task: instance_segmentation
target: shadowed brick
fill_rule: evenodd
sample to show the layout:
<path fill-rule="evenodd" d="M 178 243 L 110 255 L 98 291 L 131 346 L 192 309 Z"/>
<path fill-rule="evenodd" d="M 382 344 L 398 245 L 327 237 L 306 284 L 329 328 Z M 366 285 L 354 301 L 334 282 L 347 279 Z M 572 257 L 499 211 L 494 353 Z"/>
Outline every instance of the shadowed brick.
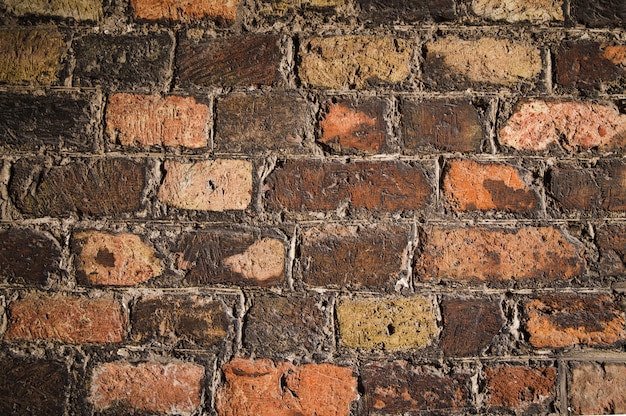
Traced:
<path fill-rule="evenodd" d="M 521 22 L 546 23 L 553 21 L 564 21 L 563 8 L 563 0 L 477 0 L 472 2 L 472 10 L 476 15 L 490 20 L 503 21 L 511 23 Z"/>
<path fill-rule="evenodd" d="M 623 393 L 626 389 L 626 366 L 621 363 L 583 363 L 578 365 L 573 369 L 569 386 L 569 394 L 572 411 L 576 414 L 621 414 L 626 413 L 626 397 Z"/>
<path fill-rule="evenodd" d="M 57 271 L 61 260 L 61 249 L 54 240 L 42 233 L 27 229 L 12 228 L 0 232 L 0 275 L 12 283 L 20 283 L 42 285 L 47 282 L 48 275 Z"/>
<path fill-rule="evenodd" d="M 621 0 L 570 0 L 570 13 L 573 19 L 589 27 L 616 27 L 623 28 L 626 24 L 626 8 Z"/>
<path fill-rule="evenodd" d="M 9 12 L 17 16 L 24 16 L 39 15 L 73 19 L 79 21 L 89 20 L 96 21 L 101 19 L 103 14 L 102 0 L 30 0 L 26 1 L 22 0 L 1 0 L 0 4 L 5 6 Z"/>
<path fill-rule="evenodd" d="M 409 23 L 429 21 L 441 22 L 454 19 L 456 16 L 454 4 L 453 0 L 410 1 L 397 0 L 356 0 L 361 10 L 361 15 L 365 22 L 371 22 L 378 25 L 399 21 Z"/>
<path fill-rule="evenodd" d="M 500 366 L 498 367 L 486 367 L 485 372 L 487 383 L 486 387 L 488 398 L 487 402 L 491 406 L 517 410 L 518 412 L 545 413 L 545 408 L 554 400 L 557 375 L 556 367 L 534 367 L 530 368 L 519 366 Z"/>
<path fill-rule="evenodd" d="M 214 0 L 210 1 L 200 0 L 192 0 L 183 2 L 176 0 L 130 0 L 135 18 L 149 20 L 169 19 L 173 20 L 190 21 L 207 17 L 214 19 L 220 22 L 231 23 L 235 20 L 237 9 L 241 2 L 240 0 Z"/>
<path fill-rule="evenodd" d="M 596 231 L 596 241 L 600 254 L 600 267 L 602 272 L 607 274 L 614 275 L 623 274 L 626 270 L 626 227 L 618 225 L 600 227 Z"/>
<path fill-rule="evenodd" d="M 468 356 L 481 354 L 482 350 L 489 346 L 494 336 L 498 334 L 504 323 L 501 309 L 498 304 L 490 300 L 481 300 L 475 299 L 467 300 L 450 298 L 443 301 L 441 305 L 443 314 L 443 332 L 441 340 L 441 346 L 445 356 Z"/>
<path fill-rule="evenodd" d="M 19 84 L 37 84 L 50 85 L 59 82 L 58 76 L 61 69 L 61 60 L 67 49 L 61 35 L 57 30 L 33 29 L 12 29 L 0 31 L 0 83 Z"/>
<path fill-rule="evenodd" d="M 322 13 L 330 11 L 335 11 L 337 7 L 344 6 L 347 2 L 347 0 L 261 0 L 261 6 L 259 9 L 259 13 L 263 15 L 278 16 L 282 17 L 291 12 L 299 13 L 311 11 L 311 10 Z"/>
<path fill-rule="evenodd" d="M 598 89 L 604 91 L 614 86 L 616 92 L 621 92 L 623 88 L 623 82 L 626 78 L 626 45 L 602 45 L 598 42 L 588 41 L 568 41 L 561 45 L 556 52 L 555 64 L 556 82 L 565 87 L 583 89 Z"/>

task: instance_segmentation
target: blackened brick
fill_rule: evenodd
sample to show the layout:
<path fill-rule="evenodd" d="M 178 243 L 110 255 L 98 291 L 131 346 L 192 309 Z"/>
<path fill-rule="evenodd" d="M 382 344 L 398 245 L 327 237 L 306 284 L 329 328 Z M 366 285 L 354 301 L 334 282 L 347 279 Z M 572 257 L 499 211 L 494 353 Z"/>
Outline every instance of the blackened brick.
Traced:
<path fill-rule="evenodd" d="M 417 1 L 391 0 L 358 0 L 358 4 L 362 11 L 361 15 L 367 21 L 371 21 L 376 24 L 387 24 L 393 21 L 400 21 L 408 23 L 416 22 L 431 21 L 437 22 L 455 19 L 455 8 L 453 0 Z"/>
<path fill-rule="evenodd" d="M 49 274 L 53 273 L 58 269 L 61 259 L 61 250 L 54 240 L 41 233 L 32 230 L 14 228 L 0 232 L 0 275 L 7 278 L 11 282 L 31 284 L 45 284 Z"/>
<path fill-rule="evenodd" d="M 591 27 L 618 27 L 623 28 L 626 24 L 626 8 L 622 0 L 570 0 L 570 11 L 572 18 L 576 21 Z"/>
<path fill-rule="evenodd" d="M 626 45 L 602 45 L 598 42 L 588 41 L 569 41 L 561 45 L 556 52 L 556 64 L 555 69 L 557 83 L 564 87 L 584 89 L 614 90 L 619 93 L 623 87 L 623 81 L 626 76 L 625 64 L 626 66 Z"/>
<path fill-rule="evenodd" d="M 476 355 L 489 346 L 494 336 L 497 335 L 504 323 L 500 307 L 494 302 L 490 300 L 478 300 L 446 299 L 442 303 L 444 326 L 441 342 L 442 350 L 446 356 L 463 356 Z"/>

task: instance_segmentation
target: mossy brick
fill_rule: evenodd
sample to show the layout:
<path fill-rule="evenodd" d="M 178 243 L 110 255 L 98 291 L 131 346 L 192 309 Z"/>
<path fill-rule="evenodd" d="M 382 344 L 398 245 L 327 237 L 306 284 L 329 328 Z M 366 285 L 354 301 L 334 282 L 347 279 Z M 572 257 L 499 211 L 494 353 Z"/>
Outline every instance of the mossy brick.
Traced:
<path fill-rule="evenodd" d="M 192 22 L 202 19 L 209 18 L 216 21 L 221 24 L 228 25 L 233 23 L 237 15 L 237 10 L 242 1 L 238 0 L 214 0 L 210 1 L 200 0 L 194 0 L 183 2 L 176 0 L 131 0 L 130 2 L 135 19 L 154 21 L 165 20 L 163 19 L 187 22 Z"/>
<path fill-rule="evenodd" d="M 11 283 L 20 283 L 30 285 L 45 285 L 50 275 L 58 271 L 61 261 L 61 248 L 56 241 L 44 233 L 25 228 L 11 228 L 0 232 L 0 275 Z"/>
<path fill-rule="evenodd" d="M 564 21 L 564 4 L 563 0 L 509 0 L 502 1 L 494 0 L 476 0 L 471 3 L 471 9 L 473 13 L 480 17 L 494 21 L 503 21 L 508 23 L 529 22 L 536 24 Z"/>
<path fill-rule="evenodd" d="M 72 19 L 78 21 L 99 21 L 103 16 L 103 4 L 102 0 L 30 0 L 26 1 L 20 0 L 1 0 L 0 5 L 4 6 L 8 12 L 16 16 L 23 17 L 38 16 L 48 16 L 57 18 Z"/>
<path fill-rule="evenodd" d="M 621 0 L 570 0 L 570 14 L 572 19 L 576 22 L 584 25 L 588 27 L 600 28 L 607 27 L 623 28 L 626 24 L 626 8 Z"/>
<path fill-rule="evenodd" d="M 487 403 L 492 410 L 511 411 L 527 414 L 542 414 L 547 413 L 556 396 L 557 369 L 553 367 L 539 366 L 527 366 L 500 365 L 485 368 Z"/>
<path fill-rule="evenodd" d="M 626 413 L 626 397 L 624 393 L 626 386 L 626 366 L 622 363 L 605 363 L 587 362 L 585 363 L 575 363 L 570 375 L 568 386 L 568 396 L 572 411 L 576 414 L 621 414 Z"/>
<path fill-rule="evenodd" d="M 424 2 L 418 1 L 409 2 L 400 0 L 356 0 L 361 12 L 360 15 L 364 22 L 376 25 L 384 25 L 394 22 L 401 22 L 410 24 L 414 23 L 433 22 L 443 22 L 455 19 L 456 15 L 455 4 L 453 0 L 437 0 Z"/>

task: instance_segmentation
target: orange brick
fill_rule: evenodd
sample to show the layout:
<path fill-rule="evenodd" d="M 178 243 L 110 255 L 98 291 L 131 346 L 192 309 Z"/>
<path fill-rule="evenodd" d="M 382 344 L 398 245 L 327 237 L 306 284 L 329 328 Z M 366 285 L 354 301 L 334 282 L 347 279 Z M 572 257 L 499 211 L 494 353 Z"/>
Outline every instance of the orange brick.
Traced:
<path fill-rule="evenodd" d="M 232 0 L 189 0 L 185 1 L 175 0 L 131 0 L 131 5 L 133 9 L 135 17 L 139 19 L 152 20 L 169 19 L 186 21 L 208 17 L 218 20 L 231 21 L 235 20 L 237 8 L 242 1 Z"/>
<path fill-rule="evenodd" d="M 485 369 L 485 373 L 487 381 L 488 402 L 489 406 L 504 407 L 521 411 L 526 411 L 533 405 L 548 405 L 555 396 L 555 387 L 557 372 L 555 368 L 551 367 L 545 367 L 531 368 L 519 366 L 503 366 L 499 367 L 489 367 Z"/>

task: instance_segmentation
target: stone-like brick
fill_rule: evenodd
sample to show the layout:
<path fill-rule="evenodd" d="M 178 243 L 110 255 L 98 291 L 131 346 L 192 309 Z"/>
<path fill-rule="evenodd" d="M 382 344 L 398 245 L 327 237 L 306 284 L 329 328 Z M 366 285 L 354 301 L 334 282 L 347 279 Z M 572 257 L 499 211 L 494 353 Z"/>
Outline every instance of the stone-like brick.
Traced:
<path fill-rule="evenodd" d="M 59 80 L 59 73 L 61 69 L 61 60 L 65 53 L 67 48 L 60 33 L 56 30 L 34 29 L 12 29 L 0 31 L 0 83 L 20 84 L 25 83 L 33 83 L 47 85 L 56 84 Z"/>
<path fill-rule="evenodd" d="M 553 147 L 561 146 L 568 151 L 585 150 L 595 148 L 603 150 L 609 150 L 623 148 L 626 143 L 626 115 L 620 113 L 615 106 L 608 104 L 600 104 L 588 102 L 567 102 L 534 100 L 527 102 L 521 103 L 502 129 L 499 134 L 500 144 L 520 150 L 542 151 Z"/>
<path fill-rule="evenodd" d="M 409 298 L 399 299 L 344 299 L 340 301 L 336 309 L 341 345 L 353 348 L 381 349 L 389 351 L 424 348 L 433 342 L 438 332 L 432 302 L 426 298 L 419 296 Z"/>
<path fill-rule="evenodd" d="M 446 356 L 467 356 L 480 354 L 482 350 L 489 346 L 492 340 L 498 333 L 504 324 L 502 312 L 498 304 L 490 300 L 468 299 L 454 299 L 450 298 L 443 301 L 441 305 L 443 316 L 443 331 L 441 339 L 441 348 Z"/>
<path fill-rule="evenodd" d="M 306 127 L 310 122 L 309 115 L 312 111 L 309 104 L 300 96 L 291 94 L 253 96 L 240 94 L 233 94 L 217 100 L 216 108 L 215 133 L 215 150 L 219 152 L 242 152 L 248 154 L 256 152 L 277 151 L 285 151 L 301 149 Z"/>
<path fill-rule="evenodd" d="M 303 280 L 307 285 L 322 287 L 382 288 L 393 286 L 399 278 L 404 266 L 410 230 L 406 227 L 390 226 L 356 226 L 331 224 L 323 226 L 303 230 L 300 247 L 300 262 Z"/>
<path fill-rule="evenodd" d="M 285 162 L 272 173 L 268 179 L 266 196 L 269 206 L 276 209 L 284 209 L 301 211 L 312 210 L 335 210 L 346 204 L 353 208 L 379 211 L 422 210 L 431 200 L 432 188 L 420 166 L 403 162 L 391 161 L 370 162 L 370 161 L 345 163 L 310 160 L 290 160 Z"/>
<path fill-rule="evenodd" d="M 530 368 L 519 366 L 500 366 L 498 367 L 486 367 L 485 374 L 487 383 L 486 388 L 488 397 L 487 402 L 490 406 L 499 407 L 535 414 L 544 414 L 539 410 L 547 406 L 554 400 L 557 371 L 555 367 L 534 367 Z"/>
<path fill-rule="evenodd" d="M 466 40 L 453 36 L 450 36 L 426 43 L 426 58 L 424 64 L 424 76 L 427 83 L 430 87 L 439 89 L 450 85 L 456 88 L 465 88 L 469 86 L 499 85 L 511 87 L 521 84 L 531 84 L 535 82 L 542 71 L 542 63 L 540 50 L 523 42 L 485 37 L 474 40 Z"/>
<path fill-rule="evenodd" d="M 164 90 L 169 79 L 171 54 L 174 43 L 173 36 L 166 32 L 157 32 L 144 35 L 129 34 L 121 35 L 91 34 L 77 38 L 72 45 L 76 59 L 76 64 L 73 75 L 74 85 L 84 87 L 106 86 L 114 90 Z"/>
<path fill-rule="evenodd" d="M 626 397 L 624 393 L 626 389 L 626 365 L 619 363 L 606 363 L 602 364 L 592 363 L 583 363 L 573 368 L 569 390 L 570 402 L 572 411 L 576 414 L 626 414 Z"/>
<path fill-rule="evenodd" d="M 512 23 L 528 21 L 534 23 L 547 23 L 553 21 L 564 21 L 563 8 L 563 0 L 507 0 L 503 1 L 495 0 L 476 0 L 472 2 L 472 11 L 477 15 L 490 20 L 501 21 Z"/>
<path fill-rule="evenodd" d="M 60 415 L 64 414 L 66 391 L 69 380 L 68 372 L 66 366 L 60 362 L 36 359 L 4 358 L 0 360 L 0 404 L 0 414 L 7 415 Z"/>
<path fill-rule="evenodd" d="M 334 153 L 348 154 L 353 153 L 363 153 L 368 154 L 381 153 L 388 150 L 386 126 L 384 115 L 387 106 L 384 101 L 377 99 L 370 99 L 357 101 L 344 99 L 333 101 L 325 104 L 326 110 L 318 125 L 319 133 L 318 142 L 323 144 Z"/>
<path fill-rule="evenodd" d="M 68 216 L 74 213 L 96 215 L 114 215 L 139 209 L 141 205 L 141 198 L 145 183 L 145 165 L 126 159 L 99 159 L 88 161 L 77 160 L 62 166 L 54 166 L 45 170 L 28 159 L 20 159 L 13 165 L 13 175 L 9 185 L 9 192 L 16 205 L 23 213 L 33 216 Z"/>
<path fill-rule="evenodd" d="M 544 295 L 525 302 L 526 316 L 526 329 L 530 336 L 528 341 L 536 348 L 559 348 L 571 346 L 578 344 L 595 345 L 610 345 L 618 341 L 626 339 L 625 321 L 623 308 L 610 297 L 605 295 L 585 296 L 562 294 L 556 295 Z"/>
<path fill-rule="evenodd" d="M 142 343 L 154 343 L 186 348 L 197 347 L 208 347 L 221 343 L 231 331 L 230 327 L 232 319 L 225 310 L 222 302 L 193 295 L 179 296 L 159 296 L 155 295 L 141 298 L 133 307 L 131 313 L 131 323 L 132 327 L 131 338 L 133 342 Z"/>
<path fill-rule="evenodd" d="M 345 0 L 261 0 L 259 9 L 259 13 L 266 16 L 285 16 L 290 12 L 295 13 L 299 13 L 312 11 L 321 13 L 328 12 L 334 12 L 337 7 L 343 6 L 349 1 Z"/>
<path fill-rule="evenodd" d="M 151 362 L 133 364 L 126 362 L 102 363 L 93 369 L 88 400 L 98 412 L 111 409 L 124 414 L 149 413 L 185 415 L 191 415 L 200 406 L 205 374 L 205 367 L 192 363 L 175 362 L 166 364 Z"/>
<path fill-rule="evenodd" d="M 626 45 L 602 45 L 598 42 L 588 41 L 568 41 L 561 45 L 556 52 L 555 64 L 556 82 L 565 87 L 583 89 L 599 89 L 603 91 L 609 89 L 612 85 L 617 87 L 616 92 L 623 90 L 623 82 L 626 77 Z"/>
<path fill-rule="evenodd" d="M 73 296 L 58 295 L 30 294 L 18 300 L 11 302 L 8 309 L 9 319 L 9 325 L 4 337 L 5 341 L 30 341 L 47 340 L 73 344 L 100 344 L 121 342 L 126 334 L 126 318 L 122 310 L 122 305 L 114 299 L 109 297 L 92 299 Z"/>
<path fill-rule="evenodd" d="M 218 21 L 231 23 L 235 20 L 237 9 L 241 2 L 240 0 L 213 0 L 209 1 L 201 0 L 194 0 L 183 2 L 176 0 L 130 0 L 135 18 L 149 20 L 159 20 L 164 19 L 188 21 L 209 17 Z"/>
<path fill-rule="evenodd" d="M 186 163 L 171 161 L 165 161 L 165 178 L 159 189 L 158 196 L 161 201 L 171 206 L 184 209 L 212 211 L 245 210 L 250 204 L 252 196 L 252 165 L 249 161 L 239 160 L 217 159 L 192 163 Z"/>
<path fill-rule="evenodd" d="M 423 366 L 414 367 L 404 361 L 396 361 L 389 363 L 372 363 L 366 364 L 361 373 L 364 391 L 365 407 L 368 414 L 383 415 L 416 414 L 439 414 L 443 412 L 456 414 L 471 409 L 471 403 L 469 397 L 469 377 L 463 374 L 455 375 L 445 375 L 434 369 Z"/>
<path fill-rule="evenodd" d="M 251 86 L 274 85 L 279 81 L 279 67 L 282 59 L 279 44 L 280 38 L 272 34 L 257 34 L 198 41 L 182 39 L 177 49 L 177 58 L 178 78 L 180 83 L 185 86 L 190 84 L 201 87 L 216 86 Z"/>
<path fill-rule="evenodd" d="M 255 233 L 218 230 L 189 233 L 181 236 L 174 249 L 178 254 L 180 268 L 187 271 L 186 282 L 193 285 L 232 284 L 247 286 L 269 286 L 282 282 L 284 278 L 285 252 L 284 243 L 278 239 L 267 237 L 258 237 Z"/>
<path fill-rule="evenodd" d="M 288 298 L 269 295 L 260 295 L 255 297 L 246 317 L 243 335 L 243 345 L 257 356 L 266 356 L 300 355 L 304 356 L 310 353 L 328 349 L 326 335 L 332 325 L 330 322 L 328 301 L 311 296 L 305 298 L 295 297 Z"/>
<path fill-rule="evenodd" d="M 470 160 L 453 160 L 448 162 L 448 166 L 444 177 L 443 188 L 446 197 L 454 210 L 464 211 L 479 210 L 484 211 L 491 210 L 525 212 L 536 210 L 538 206 L 538 194 L 528 186 L 530 174 L 508 165 L 497 163 L 480 163 Z"/>
<path fill-rule="evenodd" d="M 90 20 L 95 21 L 100 20 L 103 15 L 102 0 L 30 0 L 26 1 L 22 0 L 0 0 L 0 4 L 4 6 L 9 13 L 18 16 L 29 16 L 33 15 L 42 16 L 48 16 L 64 18 L 71 18 L 78 21 Z"/>
<path fill-rule="evenodd" d="M 226 382 L 218 389 L 216 397 L 216 406 L 219 416 L 287 416 L 291 415 L 308 416 L 348 416 L 350 412 L 350 405 L 357 397 L 357 381 L 352 369 L 325 363 L 296 366 L 288 362 L 274 362 L 265 359 L 251 360 L 240 358 L 236 358 L 222 367 Z"/>
<path fill-rule="evenodd" d="M 0 231 L 0 276 L 7 278 L 9 282 L 41 285 L 46 284 L 49 274 L 57 272 L 61 259 L 61 251 L 59 245 L 52 239 L 42 233 L 27 229 L 12 228 L 7 230 Z"/>
<path fill-rule="evenodd" d="M 337 36 L 335 37 L 313 37 L 303 40 L 300 50 L 300 57 L 299 76 L 305 86 L 340 89 L 360 89 L 379 84 L 397 84 L 407 80 L 410 74 L 410 63 L 412 58 L 414 43 L 410 40 L 387 37 L 365 36 Z"/>
<path fill-rule="evenodd" d="M 616 27 L 623 28 L 626 23 L 626 8 L 621 0 L 570 0 L 570 13 L 573 19 L 590 27 Z"/>
<path fill-rule="evenodd" d="M 600 254 L 600 267 L 603 273 L 613 275 L 625 274 L 626 268 L 626 226 L 614 225 L 608 226 L 597 229 L 596 234 L 596 242 L 598 246 Z"/>
<path fill-rule="evenodd" d="M 481 228 L 432 228 L 426 231 L 426 240 L 423 246 L 421 256 L 417 263 L 417 274 L 420 280 L 427 281 L 434 279 L 451 279 L 463 281 L 504 281 L 512 279 L 541 279 L 545 280 L 570 279 L 581 274 L 584 269 L 583 250 L 582 245 L 569 240 L 560 229 L 549 227 L 521 227 L 517 229 L 493 229 Z"/>
<path fill-rule="evenodd" d="M 423 21 L 431 21 L 440 22 L 454 19 L 456 17 L 454 0 L 446 0 L 416 1 L 388 0 L 358 0 L 357 3 L 360 7 L 361 11 L 361 15 L 365 22 L 371 22 L 377 25 L 386 25 L 392 22 L 399 21 L 407 23 L 411 23 Z"/>
<path fill-rule="evenodd" d="M 92 230 L 73 234 L 72 250 L 76 255 L 75 259 L 77 274 L 77 279 L 80 283 L 88 285 L 99 285 L 130 286 L 144 282 L 162 273 L 161 261 L 156 258 L 154 248 L 143 242 L 139 236 L 131 234 L 114 234 L 106 232 Z"/>
<path fill-rule="evenodd" d="M 160 146 L 196 148 L 202 148 L 207 147 L 208 139 L 208 129 L 209 109 L 207 105 L 198 102 L 192 97 L 169 96 L 164 98 L 157 95 L 116 94 L 109 98 L 106 110 L 106 131 L 111 141 L 120 143 L 125 146 Z"/>
<path fill-rule="evenodd" d="M 417 101 L 405 99 L 401 101 L 400 110 L 402 115 L 401 126 L 403 148 L 408 152 L 437 150 L 468 152 L 476 152 L 480 151 L 484 135 L 484 123 L 482 118 L 469 100 L 430 99 Z"/>

